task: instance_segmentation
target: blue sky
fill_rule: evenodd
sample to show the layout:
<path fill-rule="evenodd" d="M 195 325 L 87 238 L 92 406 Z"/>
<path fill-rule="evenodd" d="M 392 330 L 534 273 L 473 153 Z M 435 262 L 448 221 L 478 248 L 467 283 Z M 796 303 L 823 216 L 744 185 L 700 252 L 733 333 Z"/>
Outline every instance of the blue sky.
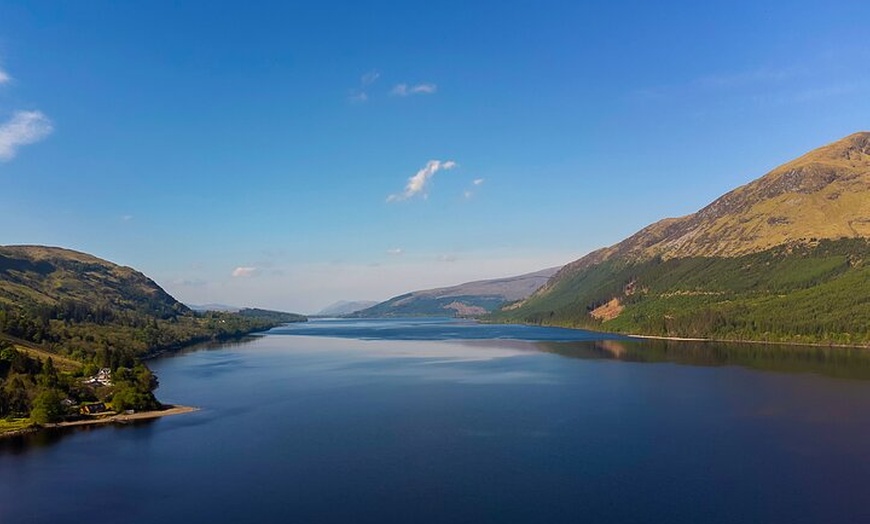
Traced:
<path fill-rule="evenodd" d="M 606 2 L 361 2 L 18 2 L 0 1 L 0 210 L 0 244 L 49 244 L 81 250 L 142 270 L 181 300 L 192 303 L 217 302 L 311 312 L 339 299 L 384 299 L 405 291 L 526 272 L 566 263 L 594 249 L 612 244 L 657 219 L 691 213 L 721 194 L 810 149 L 870 127 L 870 42 L 866 30 L 870 7 L 866 1 L 792 2 Z"/>

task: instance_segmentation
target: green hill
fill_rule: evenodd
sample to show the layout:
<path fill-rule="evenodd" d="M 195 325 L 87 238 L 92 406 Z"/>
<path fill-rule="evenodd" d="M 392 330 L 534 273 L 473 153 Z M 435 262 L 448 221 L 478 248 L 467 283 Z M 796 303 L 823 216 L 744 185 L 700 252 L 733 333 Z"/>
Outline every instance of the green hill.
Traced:
<path fill-rule="evenodd" d="M 48 352 L 67 356 L 84 363 L 93 362 L 101 366 L 111 367 L 121 362 L 130 363 L 144 356 L 191 343 L 234 336 L 284 323 L 305 320 L 303 316 L 257 310 L 244 310 L 238 313 L 218 312 L 195 312 L 172 297 L 153 281 L 138 271 L 109 262 L 90 255 L 66 249 L 40 246 L 0 246 L 0 334 L 32 343 Z"/>
<path fill-rule="evenodd" d="M 870 157 L 870 133 L 858 133 L 807 154 L 723 196 L 693 215 L 657 222 L 612 247 L 601 249 L 563 267 L 546 285 L 526 300 L 511 305 L 494 315 L 497 319 L 588 328 L 649 335 L 870 345 Z"/>

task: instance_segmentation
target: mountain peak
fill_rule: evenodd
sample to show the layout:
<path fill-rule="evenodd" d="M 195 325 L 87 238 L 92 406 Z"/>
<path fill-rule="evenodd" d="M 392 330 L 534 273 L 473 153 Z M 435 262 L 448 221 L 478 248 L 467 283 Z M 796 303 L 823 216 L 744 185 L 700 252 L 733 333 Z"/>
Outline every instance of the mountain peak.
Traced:
<path fill-rule="evenodd" d="M 665 259 L 698 256 L 738 256 L 793 242 L 805 242 L 814 239 L 835 239 L 845 237 L 870 237 L 870 132 L 859 132 L 809 152 L 773 170 L 756 180 L 727 193 L 694 214 L 655 222 L 617 245 L 597 251 L 569 265 L 583 267 L 617 256 L 639 259 L 661 257 Z"/>

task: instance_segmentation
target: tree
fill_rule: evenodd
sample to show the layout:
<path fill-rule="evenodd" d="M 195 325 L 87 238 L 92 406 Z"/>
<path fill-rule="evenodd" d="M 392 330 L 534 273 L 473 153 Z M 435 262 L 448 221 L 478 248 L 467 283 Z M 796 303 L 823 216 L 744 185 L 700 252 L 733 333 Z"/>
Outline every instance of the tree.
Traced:
<path fill-rule="evenodd" d="M 43 387 L 51 389 L 58 388 L 59 380 L 58 374 L 51 357 L 48 357 L 43 366 L 38 380 L 40 385 Z"/>
<path fill-rule="evenodd" d="M 62 396 L 58 390 L 51 388 L 46 388 L 39 391 L 33 401 L 33 406 L 30 416 L 32 420 L 38 424 L 43 424 L 61 421 L 64 411 L 62 401 Z"/>

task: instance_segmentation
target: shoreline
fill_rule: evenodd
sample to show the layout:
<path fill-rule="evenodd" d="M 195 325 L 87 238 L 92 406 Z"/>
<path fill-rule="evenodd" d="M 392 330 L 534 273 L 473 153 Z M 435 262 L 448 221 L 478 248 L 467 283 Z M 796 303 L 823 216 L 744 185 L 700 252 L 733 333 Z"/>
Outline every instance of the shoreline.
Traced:
<path fill-rule="evenodd" d="M 625 333 L 573 326 L 554 324 L 540 324 L 517 322 L 491 321 L 487 319 L 474 319 L 477 323 L 486 324 L 510 324 L 530 326 L 549 327 L 591 332 L 628 338 L 637 340 L 642 339 L 690 342 L 725 343 L 770 345 L 797 346 L 821 348 L 834 348 L 849 349 L 870 350 L 870 344 L 841 344 L 826 342 L 805 342 L 738 339 L 730 339 L 650 335 L 634 333 Z"/>
<path fill-rule="evenodd" d="M 187 406 L 175 405 L 167 405 L 166 409 L 149 411 L 127 414 L 116 414 L 82 420 L 54 423 L 50 423 L 43 425 L 34 425 L 22 429 L 18 429 L 0 434 L 0 438 L 7 438 L 35 433 L 45 429 L 51 429 L 84 426 L 116 424 L 126 424 L 132 422 L 143 420 L 148 420 L 170 416 L 195 412 L 200 410 L 200 408 Z"/>
<path fill-rule="evenodd" d="M 827 348 L 870 350 L 870 345 L 848 344 L 839 344 L 819 342 L 770 341 L 760 340 L 726 339 L 665 336 L 634 334 L 623 334 L 615 332 L 600 332 L 605 333 L 620 335 L 633 339 L 643 339 L 690 342 L 723 343 L 748 344 L 769 345 L 795 346 L 800 347 Z M 568 328 L 571 329 L 585 329 L 583 328 Z"/>

